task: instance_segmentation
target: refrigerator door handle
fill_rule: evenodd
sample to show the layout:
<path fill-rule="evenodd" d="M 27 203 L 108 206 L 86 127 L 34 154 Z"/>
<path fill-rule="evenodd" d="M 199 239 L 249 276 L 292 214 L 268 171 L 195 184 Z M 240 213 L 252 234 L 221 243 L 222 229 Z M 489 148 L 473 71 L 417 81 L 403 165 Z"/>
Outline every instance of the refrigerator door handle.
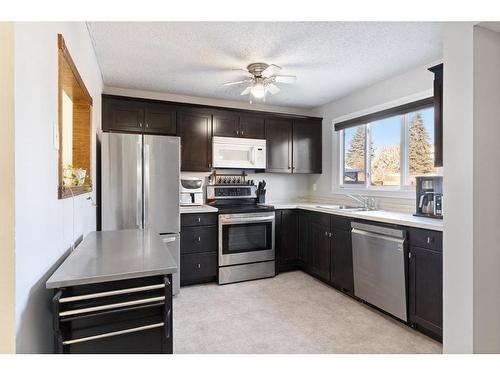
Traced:
<path fill-rule="evenodd" d="M 140 228 L 142 228 L 142 146 L 140 138 L 136 144 L 137 162 L 137 185 L 136 200 L 137 198 L 136 207 L 136 225 Z"/>
<path fill-rule="evenodd" d="M 149 215 L 150 193 L 150 145 L 146 143 L 144 146 L 144 228 L 149 227 Z"/>

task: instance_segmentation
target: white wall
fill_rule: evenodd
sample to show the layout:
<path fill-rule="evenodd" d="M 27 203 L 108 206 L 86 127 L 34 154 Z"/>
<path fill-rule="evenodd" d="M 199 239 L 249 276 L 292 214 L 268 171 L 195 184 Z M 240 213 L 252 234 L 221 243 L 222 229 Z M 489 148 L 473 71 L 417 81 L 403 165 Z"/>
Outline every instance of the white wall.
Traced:
<path fill-rule="evenodd" d="M 403 74 L 378 83 L 331 103 L 315 109 L 315 115 L 323 118 L 323 174 L 311 177 L 311 185 L 316 184 L 316 191 L 311 192 L 314 196 L 339 200 L 339 196 L 332 194 L 332 188 L 338 186 L 338 136 L 333 130 L 333 121 L 342 118 L 354 117 L 373 112 L 406 102 L 431 96 L 433 91 L 433 74 L 426 69 L 438 62 L 431 63 L 414 69 Z M 382 208 L 393 209 L 404 211 L 414 210 L 414 197 L 405 197 L 385 199 L 379 197 L 379 203 Z"/>
<path fill-rule="evenodd" d="M 15 308 L 15 258 L 14 254 L 15 240 L 14 224 L 15 210 L 15 175 L 14 144 L 14 23 L 0 22 L 0 43 L 2 50 L 0 57 L 0 175 L 0 208 L 0 323 L 0 353 L 15 353 L 15 320 L 14 316 Z"/>
<path fill-rule="evenodd" d="M 443 350 L 447 353 L 472 353 L 473 349 L 472 333 L 473 311 L 473 275 L 472 271 L 473 257 L 473 163 L 473 25 L 469 23 L 450 23 L 446 28 L 443 53 L 444 71 L 443 107 L 443 163 L 447 166 L 444 171 L 444 188 L 445 206 L 443 244 Z"/>
<path fill-rule="evenodd" d="M 101 128 L 101 105 L 102 79 L 85 23 L 15 23 L 15 122 L 16 226 L 16 351 L 22 353 L 40 353 L 52 351 L 52 327 L 49 300 L 52 292 L 45 290 L 45 282 L 60 259 L 75 239 L 95 229 L 96 212 L 85 194 L 73 199 L 57 200 L 58 175 L 58 152 L 53 145 L 53 130 L 58 120 L 58 58 L 57 33 L 62 34 L 72 57 L 93 99 L 93 129 Z M 93 164 L 95 167 L 95 135 L 93 141 Z"/>
<path fill-rule="evenodd" d="M 473 337 L 475 353 L 500 353 L 500 273 L 498 269 L 500 262 L 500 248 L 498 240 L 498 231 L 500 227 L 500 203 L 498 186 L 500 186 L 500 145 L 500 33 L 475 26 L 473 39 L 474 47 L 474 135 L 473 139 L 474 157 L 473 170 L 474 192 L 474 266 L 473 270 L 474 276 L 473 294 L 474 298 L 474 333 Z"/>

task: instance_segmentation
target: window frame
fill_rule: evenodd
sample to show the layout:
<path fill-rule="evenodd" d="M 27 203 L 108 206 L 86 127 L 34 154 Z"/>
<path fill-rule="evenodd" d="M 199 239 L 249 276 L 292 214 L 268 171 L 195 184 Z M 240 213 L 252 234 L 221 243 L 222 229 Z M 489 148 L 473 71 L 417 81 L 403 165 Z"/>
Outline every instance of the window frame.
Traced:
<path fill-rule="evenodd" d="M 423 109 L 434 107 L 432 92 L 427 91 L 411 97 L 386 105 L 355 115 L 350 115 L 346 121 L 344 117 L 333 121 L 333 135 L 332 144 L 337 144 L 338 153 L 334 159 L 334 168 L 332 188 L 332 193 L 349 194 L 365 194 L 385 196 L 399 196 L 407 198 L 413 197 L 416 188 L 410 184 L 409 162 L 408 158 L 409 148 L 409 129 L 410 123 L 409 115 L 414 112 Z M 396 116 L 400 117 L 400 186 L 377 186 L 371 184 L 371 159 L 369 151 L 371 123 L 372 122 Z M 345 159 L 345 129 L 357 126 L 365 126 L 365 182 L 361 184 L 354 184 L 344 183 Z M 336 128 L 344 123 L 350 125 L 336 131 Z M 363 119 L 369 120 L 363 124 Z M 399 112 L 404 108 L 404 113 Z M 377 114 L 382 115 L 377 119 Z M 356 122 L 360 125 L 354 125 Z"/>
<path fill-rule="evenodd" d="M 93 173 L 93 157 L 92 153 L 93 131 L 93 100 L 74 62 L 63 38 L 62 34 L 57 34 L 58 56 L 58 140 L 59 144 L 58 153 L 58 187 L 57 189 L 58 199 L 63 199 L 91 192 L 93 191 L 93 183 L 92 179 Z M 64 73 L 64 67 L 65 63 L 69 67 L 75 81 L 75 84 L 79 86 L 82 98 L 78 104 L 88 106 L 88 144 L 85 144 L 88 158 L 88 168 L 84 185 L 69 188 L 64 186 L 63 179 L 63 139 L 64 135 L 63 122 L 63 111 Z M 75 102 L 73 102 L 73 115 L 74 113 Z M 73 149 L 75 144 L 72 144 Z"/>

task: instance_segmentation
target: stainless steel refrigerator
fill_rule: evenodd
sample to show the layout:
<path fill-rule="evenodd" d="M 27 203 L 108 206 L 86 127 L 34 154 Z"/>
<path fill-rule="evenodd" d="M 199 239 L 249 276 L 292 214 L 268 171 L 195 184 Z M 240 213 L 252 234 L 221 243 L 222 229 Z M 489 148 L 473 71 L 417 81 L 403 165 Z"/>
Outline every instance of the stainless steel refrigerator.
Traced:
<path fill-rule="evenodd" d="M 180 137 L 110 133 L 103 133 L 101 139 L 101 208 L 102 230 L 110 230 L 144 228 L 148 228 L 160 234 L 167 250 L 171 252 L 179 267 L 180 264 L 180 210 L 179 206 L 180 198 Z M 173 290 L 176 295 L 180 288 L 179 270 L 173 277 Z"/>

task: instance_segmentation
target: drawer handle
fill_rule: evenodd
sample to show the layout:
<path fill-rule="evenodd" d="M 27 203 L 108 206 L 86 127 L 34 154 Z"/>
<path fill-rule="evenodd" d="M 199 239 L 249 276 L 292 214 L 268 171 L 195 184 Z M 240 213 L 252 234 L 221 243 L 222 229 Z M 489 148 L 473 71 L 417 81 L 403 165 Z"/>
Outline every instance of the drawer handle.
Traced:
<path fill-rule="evenodd" d="M 95 298 L 99 298 L 124 294 L 158 289 L 162 289 L 166 286 L 163 282 L 162 284 L 149 285 L 147 286 L 131 288 L 116 290 L 83 295 L 61 298 L 59 301 L 60 303 L 71 302 L 89 299 Z"/>
<path fill-rule="evenodd" d="M 107 333 L 103 334 L 85 337 L 71 340 L 63 341 L 63 345 L 68 345 L 78 343 L 95 340 L 103 338 L 121 335 L 136 332 L 152 329 L 164 326 L 166 324 L 163 322 L 159 323 L 143 326 L 117 331 Z"/>
<path fill-rule="evenodd" d="M 59 313 L 59 316 L 67 316 L 97 311 L 106 310 L 120 307 L 131 306 L 152 302 L 164 301 L 166 297 L 162 296 L 160 297 L 156 297 L 143 299 L 124 302 L 105 305 L 91 307 L 65 311 Z"/>

